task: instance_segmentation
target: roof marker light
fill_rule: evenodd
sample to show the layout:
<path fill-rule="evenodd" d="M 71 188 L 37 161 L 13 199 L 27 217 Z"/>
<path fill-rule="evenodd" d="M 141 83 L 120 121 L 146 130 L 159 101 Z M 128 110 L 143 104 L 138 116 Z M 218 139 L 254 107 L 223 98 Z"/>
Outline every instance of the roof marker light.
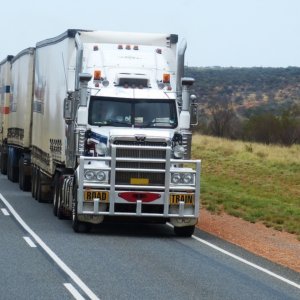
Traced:
<path fill-rule="evenodd" d="M 120 50 L 123 49 L 123 45 L 118 45 L 118 49 Z"/>
<path fill-rule="evenodd" d="M 126 50 L 131 50 L 131 46 L 130 45 L 126 45 Z"/>
<path fill-rule="evenodd" d="M 170 83 L 170 74 L 166 73 L 164 73 L 163 76 L 163 83 Z"/>
<path fill-rule="evenodd" d="M 162 49 L 158 48 L 156 50 L 157 55 L 158 54 L 162 54 Z"/>
<path fill-rule="evenodd" d="M 94 80 L 101 80 L 101 71 L 99 70 L 94 70 Z"/>
<path fill-rule="evenodd" d="M 137 45 L 136 44 L 133 48 L 133 50 L 139 50 L 139 46 Z"/>

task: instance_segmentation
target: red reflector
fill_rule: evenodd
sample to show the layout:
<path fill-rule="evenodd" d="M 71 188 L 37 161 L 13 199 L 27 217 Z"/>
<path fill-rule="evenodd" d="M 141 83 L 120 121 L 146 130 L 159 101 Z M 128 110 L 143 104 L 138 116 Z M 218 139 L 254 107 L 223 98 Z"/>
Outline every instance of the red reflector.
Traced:
<path fill-rule="evenodd" d="M 9 107 L 8 107 L 4 106 L 6 107 L 2 107 L 2 114 L 9 114 Z"/>
<path fill-rule="evenodd" d="M 160 194 L 144 192 L 121 192 L 123 193 L 119 193 L 118 196 L 129 202 L 137 202 L 135 201 L 140 200 L 143 202 L 151 202 L 156 200 L 160 198 L 161 197 Z"/>

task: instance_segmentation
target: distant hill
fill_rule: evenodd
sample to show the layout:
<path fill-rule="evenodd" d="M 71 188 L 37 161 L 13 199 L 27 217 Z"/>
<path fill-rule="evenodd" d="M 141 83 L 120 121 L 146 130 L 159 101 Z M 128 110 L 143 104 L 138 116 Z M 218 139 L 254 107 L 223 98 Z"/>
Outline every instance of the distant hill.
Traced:
<path fill-rule="evenodd" d="M 185 75 L 196 79 L 194 90 L 201 108 L 207 107 L 207 105 L 218 102 L 232 102 L 238 114 L 247 118 L 253 115 L 266 112 L 275 114 L 280 114 L 283 110 L 288 109 L 295 104 L 300 104 L 300 68 L 296 67 L 278 68 L 265 68 L 261 67 L 245 68 L 232 68 L 212 67 L 202 68 L 190 67 L 185 69 Z"/>

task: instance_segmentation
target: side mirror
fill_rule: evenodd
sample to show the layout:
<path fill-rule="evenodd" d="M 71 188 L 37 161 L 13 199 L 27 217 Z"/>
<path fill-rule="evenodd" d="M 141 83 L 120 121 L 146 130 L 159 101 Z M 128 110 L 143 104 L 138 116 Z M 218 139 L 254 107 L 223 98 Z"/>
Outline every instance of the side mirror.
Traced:
<path fill-rule="evenodd" d="M 74 92 L 68 92 L 68 94 L 67 98 L 64 99 L 63 116 L 65 120 L 65 121 L 69 126 L 74 119 L 74 105 L 75 101 L 74 96 Z"/>

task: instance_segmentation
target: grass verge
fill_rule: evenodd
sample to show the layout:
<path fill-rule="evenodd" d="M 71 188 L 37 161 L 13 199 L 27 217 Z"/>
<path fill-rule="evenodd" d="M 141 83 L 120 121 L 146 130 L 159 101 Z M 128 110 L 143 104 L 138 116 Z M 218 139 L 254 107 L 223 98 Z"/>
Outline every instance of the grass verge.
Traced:
<path fill-rule="evenodd" d="M 201 187 L 201 203 L 209 210 L 216 213 L 223 211 L 231 215 L 242 218 L 250 222 L 261 222 L 267 226 L 297 235 L 300 241 L 300 144 L 289 147 L 272 146 L 253 143 L 247 143 L 206 136 L 195 135 L 193 138 L 192 157 L 202 160 Z"/>

